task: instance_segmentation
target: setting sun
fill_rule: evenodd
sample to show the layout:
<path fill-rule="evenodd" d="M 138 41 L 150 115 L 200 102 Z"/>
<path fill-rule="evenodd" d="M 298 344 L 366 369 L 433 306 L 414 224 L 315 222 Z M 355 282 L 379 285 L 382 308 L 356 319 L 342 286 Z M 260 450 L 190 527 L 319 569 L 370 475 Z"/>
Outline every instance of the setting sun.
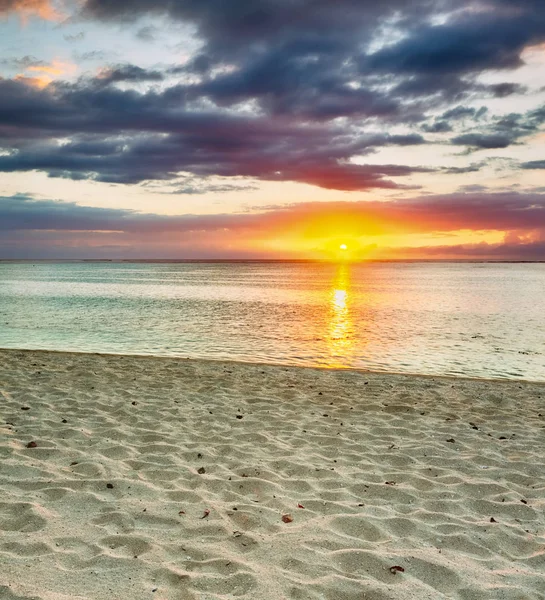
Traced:
<path fill-rule="evenodd" d="M 340 250 L 347 250 L 347 246 L 346 244 L 342 244 L 339 246 Z"/>

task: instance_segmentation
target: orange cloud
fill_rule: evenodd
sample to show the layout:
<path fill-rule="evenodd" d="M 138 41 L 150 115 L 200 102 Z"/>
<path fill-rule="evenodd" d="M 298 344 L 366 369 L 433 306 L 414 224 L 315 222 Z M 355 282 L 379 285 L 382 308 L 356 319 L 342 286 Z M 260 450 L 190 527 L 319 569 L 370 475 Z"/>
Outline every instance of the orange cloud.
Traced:
<path fill-rule="evenodd" d="M 25 21 L 32 16 L 37 16 L 43 19 L 56 21 L 61 20 L 64 16 L 62 12 L 49 0 L 0 0 L 0 15 L 7 15 L 11 13 L 16 13 Z"/>
<path fill-rule="evenodd" d="M 52 78 L 46 76 L 30 77 L 20 74 L 13 79 L 26 85 L 41 89 L 45 87 L 51 83 Z"/>
<path fill-rule="evenodd" d="M 32 66 L 28 67 L 27 71 L 46 73 L 54 76 L 63 74 L 65 71 L 65 67 L 68 63 L 64 63 L 54 60 L 50 65 L 36 66 Z"/>
<path fill-rule="evenodd" d="M 24 83 L 41 89 L 47 86 L 55 79 L 62 76 L 72 74 L 77 70 L 77 66 L 73 63 L 65 62 L 57 60 L 53 60 L 51 64 L 32 66 L 29 67 L 25 70 L 37 75 L 18 74 L 15 79 Z"/>

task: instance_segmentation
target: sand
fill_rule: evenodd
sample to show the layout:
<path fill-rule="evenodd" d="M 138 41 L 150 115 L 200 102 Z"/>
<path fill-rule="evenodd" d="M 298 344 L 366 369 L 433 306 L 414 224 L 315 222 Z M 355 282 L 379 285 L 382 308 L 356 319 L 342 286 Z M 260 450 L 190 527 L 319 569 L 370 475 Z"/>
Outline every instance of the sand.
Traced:
<path fill-rule="evenodd" d="M 280 599 L 371 600 L 404 599 L 545 599 L 545 384 L 488 381 L 172 359 L 0 350 L 0 596 L 1 600 Z"/>

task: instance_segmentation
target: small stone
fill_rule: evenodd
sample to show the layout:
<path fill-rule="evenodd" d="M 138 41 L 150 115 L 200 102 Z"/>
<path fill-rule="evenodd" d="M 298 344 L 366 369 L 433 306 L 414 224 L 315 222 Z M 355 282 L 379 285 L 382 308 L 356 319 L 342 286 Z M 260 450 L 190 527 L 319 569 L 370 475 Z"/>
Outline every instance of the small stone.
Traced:
<path fill-rule="evenodd" d="M 293 518 L 292 515 L 288 514 L 284 514 L 282 517 L 282 521 L 285 523 L 289 523 L 293 522 Z"/>
<path fill-rule="evenodd" d="M 198 474 L 205 474 L 205 472 L 206 472 L 204 467 L 200 467 L 197 471 Z"/>
<path fill-rule="evenodd" d="M 28 448 L 35 448 L 39 445 L 34 441 L 31 441 L 25 446 Z"/>
<path fill-rule="evenodd" d="M 115 486 L 111 483 L 107 483 L 109 484 L 106 484 L 106 487 L 109 489 L 113 489 L 114 487 Z"/>
<path fill-rule="evenodd" d="M 395 575 L 395 574 L 399 572 L 403 572 L 406 570 L 402 567 L 397 565 L 395 565 L 389 568 L 389 569 L 391 573 Z"/>

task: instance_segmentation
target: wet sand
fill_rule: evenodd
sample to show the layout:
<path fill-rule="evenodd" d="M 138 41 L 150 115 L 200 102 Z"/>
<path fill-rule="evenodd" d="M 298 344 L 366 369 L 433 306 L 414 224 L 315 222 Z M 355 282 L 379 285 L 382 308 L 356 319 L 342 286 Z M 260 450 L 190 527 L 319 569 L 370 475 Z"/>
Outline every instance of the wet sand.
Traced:
<path fill-rule="evenodd" d="M 156 358 L 0 350 L 0 596 L 1 600 L 220 599 L 271 600 L 543 599 L 545 566 L 545 384 L 489 381 Z"/>

